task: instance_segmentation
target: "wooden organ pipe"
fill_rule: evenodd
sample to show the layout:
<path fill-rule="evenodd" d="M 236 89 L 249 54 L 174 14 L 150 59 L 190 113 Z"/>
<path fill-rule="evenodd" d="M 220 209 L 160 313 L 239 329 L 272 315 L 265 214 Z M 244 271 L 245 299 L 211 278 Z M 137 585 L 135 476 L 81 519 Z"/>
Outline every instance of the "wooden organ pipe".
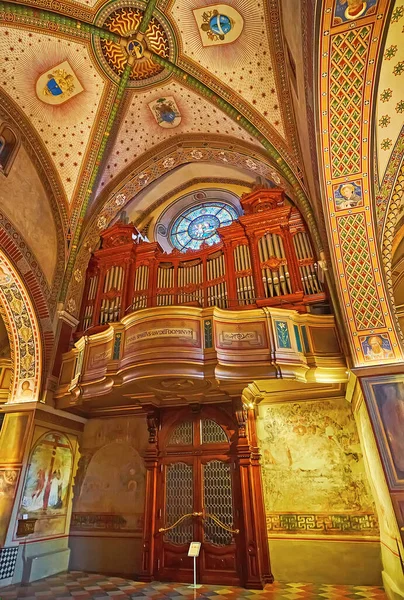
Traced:
<path fill-rule="evenodd" d="M 314 264 L 313 254 L 308 236 L 305 232 L 300 232 L 294 235 L 293 240 L 295 250 L 299 263 L 299 268 L 304 291 L 306 295 L 316 294 L 322 292 L 321 287 L 317 277 L 317 273 Z"/>

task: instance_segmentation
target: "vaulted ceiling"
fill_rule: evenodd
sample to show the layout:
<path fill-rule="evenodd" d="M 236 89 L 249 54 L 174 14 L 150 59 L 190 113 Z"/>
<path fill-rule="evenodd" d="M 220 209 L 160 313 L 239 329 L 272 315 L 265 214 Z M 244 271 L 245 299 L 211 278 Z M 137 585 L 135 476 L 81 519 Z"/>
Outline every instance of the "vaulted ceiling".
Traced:
<path fill-rule="evenodd" d="M 0 8 L 0 56 L 3 105 L 16 122 L 27 124 L 36 138 L 49 180 L 63 229 L 67 267 L 63 296 L 66 292 L 77 258 L 77 252 L 96 221 L 105 225 L 115 215 L 106 206 L 131 179 L 132 189 L 124 193 L 125 201 L 113 206 L 115 211 L 121 210 L 139 190 L 133 183 L 134 177 L 143 175 L 142 188 L 182 164 L 199 161 L 211 164 L 211 173 L 217 164 L 241 167 L 253 178 L 260 175 L 284 186 L 306 215 L 319 246 L 320 241 L 310 205 L 316 198 L 310 160 L 302 156 L 291 94 L 297 95 L 296 64 L 303 52 L 302 40 L 293 54 L 282 33 L 281 6 L 276 0 L 239 0 L 214 4 L 209 0 L 115 0 L 111 2 L 61 1 L 45 10 L 42 0 L 25 0 L 21 2 L 2 2 Z M 302 65 L 298 64 L 300 86 L 304 85 Z M 164 164 L 157 164 L 157 156 L 165 157 Z M 304 115 L 305 97 L 299 100 Z M 173 160 L 166 160 L 171 151 Z"/>

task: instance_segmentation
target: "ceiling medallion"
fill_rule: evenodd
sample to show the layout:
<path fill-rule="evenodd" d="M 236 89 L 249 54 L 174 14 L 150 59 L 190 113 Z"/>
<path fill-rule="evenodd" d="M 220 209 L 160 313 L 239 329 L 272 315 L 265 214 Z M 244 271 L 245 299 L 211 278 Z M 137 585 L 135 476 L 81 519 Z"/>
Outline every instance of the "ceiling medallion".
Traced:
<path fill-rule="evenodd" d="M 121 44 L 112 41 L 94 38 L 93 45 L 100 63 L 107 75 L 118 84 L 130 56 L 134 59 L 128 87 L 133 88 L 143 88 L 169 78 L 170 74 L 167 70 L 153 62 L 147 51 L 157 54 L 172 61 L 175 60 L 175 50 L 176 46 L 173 33 L 167 19 L 157 11 L 150 21 L 144 36 L 139 37 L 137 33 L 143 17 L 145 7 L 142 2 L 115 2 L 102 9 L 97 16 L 96 24 L 122 36 Z"/>

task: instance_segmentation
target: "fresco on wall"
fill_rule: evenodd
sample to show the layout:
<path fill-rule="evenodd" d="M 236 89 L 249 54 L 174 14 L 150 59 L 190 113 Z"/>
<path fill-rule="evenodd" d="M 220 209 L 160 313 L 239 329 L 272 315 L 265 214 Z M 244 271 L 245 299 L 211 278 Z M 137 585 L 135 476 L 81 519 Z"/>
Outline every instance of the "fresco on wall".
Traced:
<path fill-rule="evenodd" d="M 71 443 L 65 435 L 55 432 L 48 432 L 37 440 L 34 446 L 30 457 L 28 471 L 26 476 L 20 509 L 20 516 L 27 514 L 30 518 L 38 519 L 36 520 L 34 537 L 46 537 L 64 533 L 69 497 L 73 465 L 73 453 Z"/>
<path fill-rule="evenodd" d="M 354 420 L 349 406 L 344 399 L 329 401 L 318 401 L 299 403 L 286 403 L 260 406 L 260 418 L 258 424 L 258 431 L 263 459 L 263 477 L 268 533 L 333 535 L 377 535 L 378 530 L 373 502 L 365 473 L 362 453 Z"/>
<path fill-rule="evenodd" d="M 397 488 L 404 489 L 404 377 L 400 375 L 396 376 L 392 375 L 364 381 L 364 387 L 367 392 L 367 401 L 384 462 L 391 486 Z"/>
<path fill-rule="evenodd" d="M 4 545 L 5 538 L 6 536 L 14 500 L 19 474 L 19 470 L 7 468 L 5 469 L 1 468 L 0 471 L 0 547 Z"/>
<path fill-rule="evenodd" d="M 142 529 L 144 508 L 146 471 L 141 454 L 147 445 L 148 433 L 144 418 L 128 418 L 96 419 L 88 422 L 84 431 L 79 466 L 75 482 L 73 512 L 71 530 L 108 530 L 140 531 Z"/>

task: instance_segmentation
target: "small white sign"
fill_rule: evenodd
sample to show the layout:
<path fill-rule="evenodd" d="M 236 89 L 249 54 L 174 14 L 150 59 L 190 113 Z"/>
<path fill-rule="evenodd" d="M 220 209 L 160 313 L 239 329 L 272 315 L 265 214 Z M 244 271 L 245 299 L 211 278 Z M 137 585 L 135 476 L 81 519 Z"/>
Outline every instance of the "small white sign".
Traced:
<path fill-rule="evenodd" d="M 191 542 L 189 547 L 188 556 L 191 557 L 198 557 L 200 552 L 201 544 L 201 542 Z"/>

